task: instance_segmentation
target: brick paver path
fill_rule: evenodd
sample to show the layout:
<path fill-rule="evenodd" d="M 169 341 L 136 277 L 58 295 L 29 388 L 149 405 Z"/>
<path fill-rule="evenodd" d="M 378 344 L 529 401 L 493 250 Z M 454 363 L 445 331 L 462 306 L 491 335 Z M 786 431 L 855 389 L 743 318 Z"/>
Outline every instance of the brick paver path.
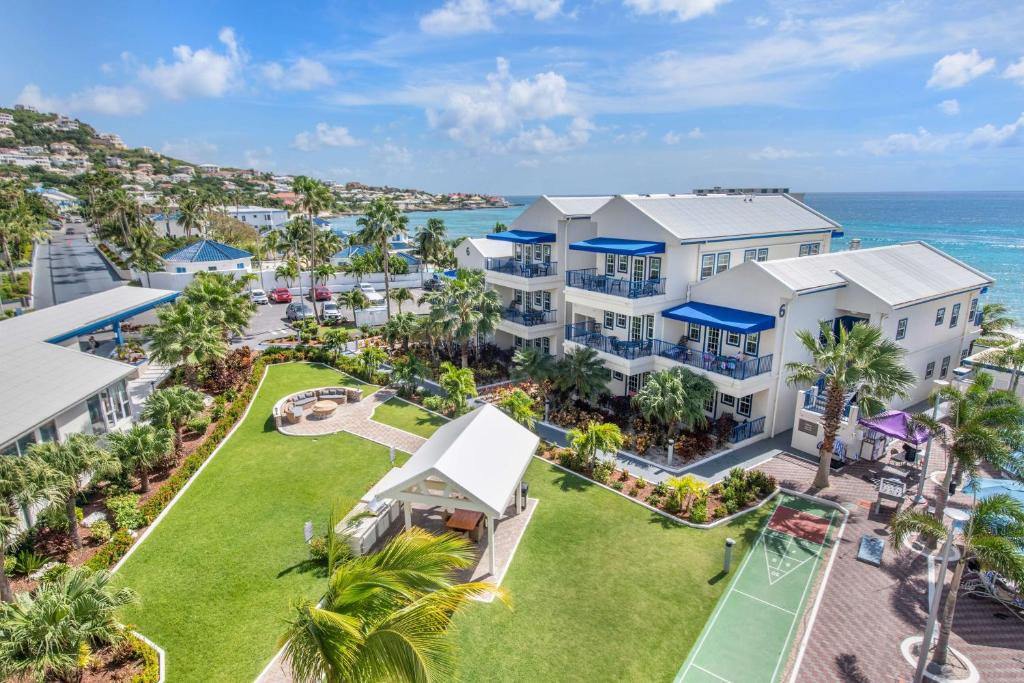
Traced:
<path fill-rule="evenodd" d="M 282 425 L 281 432 L 299 436 L 321 435 L 342 431 L 347 431 L 372 441 L 388 446 L 393 446 L 397 449 L 412 454 L 425 442 L 424 438 L 372 420 L 372 416 L 377 407 L 395 396 L 396 392 L 391 389 L 381 389 L 357 402 L 341 404 L 329 418 L 303 418 L 301 422 L 295 425 Z"/>
<path fill-rule="evenodd" d="M 880 568 L 856 560 L 860 537 L 867 533 L 887 538 L 891 508 L 883 507 L 880 516 L 862 506 L 862 501 L 875 501 L 875 487 L 862 477 L 871 466 L 859 463 L 848 466 L 843 474 L 833 476 L 830 488 L 822 492 L 810 488 L 817 465 L 786 454 L 758 467 L 776 477 L 782 486 L 835 500 L 851 511 L 833 568 L 824 590 L 822 601 L 797 680 L 816 683 L 830 681 L 885 683 L 912 680 L 913 668 L 900 655 L 899 644 L 908 636 L 922 634 L 927 614 L 927 559 L 908 551 L 897 552 L 888 545 Z M 1024 624 L 990 601 L 960 597 L 954 624 L 953 647 L 968 656 L 979 669 L 983 683 L 1024 682 Z M 945 468 L 945 452 L 933 447 L 931 471 Z M 931 506 L 939 487 L 929 482 L 924 489 Z M 970 505 L 969 497 L 959 494 L 953 499 L 954 504 Z"/>

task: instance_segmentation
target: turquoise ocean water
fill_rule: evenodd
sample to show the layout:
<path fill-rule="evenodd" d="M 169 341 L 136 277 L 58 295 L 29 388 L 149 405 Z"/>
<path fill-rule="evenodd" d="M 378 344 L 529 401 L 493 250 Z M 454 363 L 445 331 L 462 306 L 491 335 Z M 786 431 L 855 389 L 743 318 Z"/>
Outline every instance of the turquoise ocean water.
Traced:
<path fill-rule="evenodd" d="M 914 240 L 927 242 L 993 277 L 997 283 L 984 300 L 1001 302 L 1007 305 L 1018 320 L 1024 321 L 1024 192 L 923 192 L 919 193 L 808 193 L 804 199 L 810 206 L 843 225 L 846 235 L 834 242 L 834 250 L 845 249 L 851 238 L 860 238 L 863 248 Z M 409 214 L 411 231 L 431 217 L 439 217 L 445 221 L 450 237 L 477 236 L 490 232 L 496 222 L 511 223 L 535 197 L 507 197 L 517 205 L 510 208 L 436 212 L 414 212 Z M 356 217 L 340 217 L 331 221 L 336 228 L 352 230 Z"/>

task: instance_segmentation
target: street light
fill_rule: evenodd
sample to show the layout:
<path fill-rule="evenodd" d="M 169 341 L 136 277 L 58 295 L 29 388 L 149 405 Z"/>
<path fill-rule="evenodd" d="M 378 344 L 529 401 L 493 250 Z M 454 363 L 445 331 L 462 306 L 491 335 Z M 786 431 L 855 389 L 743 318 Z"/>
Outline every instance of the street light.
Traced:
<path fill-rule="evenodd" d="M 922 463 L 921 477 L 919 477 L 918 490 L 913 502 L 915 504 L 919 504 L 925 501 L 923 491 L 925 480 L 928 476 L 928 470 L 933 437 L 929 431 L 929 435 Z M 938 420 L 939 400 L 937 391 L 933 396 L 933 401 L 932 420 Z M 934 384 L 941 388 L 949 385 L 950 383 L 944 380 L 936 380 Z"/>
<path fill-rule="evenodd" d="M 912 683 L 922 683 L 928 660 L 939 608 L 957 521 L 963 523 L 970 519 L 970 513 L 965 510 L 958 508 L 947 507 L 944 512 L 945 516 L 950 518 L 951 524 L 944 545 L 942 561 L 930 607 L 923 638 L 920 648 L 917 665 Z M 958 590 L 955 585 L 950 590 Z"/>

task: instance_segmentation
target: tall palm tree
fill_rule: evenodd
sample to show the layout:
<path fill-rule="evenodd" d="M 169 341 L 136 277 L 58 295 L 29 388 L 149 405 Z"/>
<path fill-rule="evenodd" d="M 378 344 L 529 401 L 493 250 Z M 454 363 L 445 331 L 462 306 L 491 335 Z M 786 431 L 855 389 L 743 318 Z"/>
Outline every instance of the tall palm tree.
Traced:
<path fill-rule="evenodd" d="M 838 335 L 829 321 L 822 321 L 818 333 L 803 329 L 797 332 L 797 337 L 811 358 L 808 362 L 787 362 L 788 382 L 795 385 L 810 385 L 823 377 L 825 384 L 825 408 L 822 416 L 823 438 L 819 453 L 819 466 L 814 482 L 815 488 L 828 488 L 831 461 L 836 435 L 840 429 L 846 403 L 855 394 L 862 415 L 868 416 L 884 410 L 886 403 L 895 397 L 905 397 L 915 381 L 915 376 L 903 365 L 904 351 L 896 342 L 885 338 L 879 328 L 858 322 L 848 331 L 840 325 Z"/>
<path fill-rule="evenodd" d="M 170 213 L 172 204 L 169 196 L 162 193 L 156 203 L 157 212 L 163 217 L 165 234 L 166 238 L 171 236 L 170 225 Z"/>
<path fill-rule="evenodd" d="M 580 400 L 591 401 L 599 394 L 606 391 L 609 373 L 603 362 L 599 357 L 597 351 L 589 347 L 584 347 L 565 353 L 563 358 L 557 363 L 554 381 L 556 388 L 561 392 Z"/>
<path fill-rule="evenodd" d="M 498 403 L 498 406 L 508 414 L 515 421 L 529 429 L 533 429 L 536 422 L 540 417 L 534 405 L 534 400 L 526 392 L 518 388 L 506 394 Z"/>
<path fill-rule="evenodd" d="M 375 246 L 381 254 L 385 289 L 386 315 L 389 320 L 391 316 L 390 281 L 390 255 L 389 246 L 394 237 L 405 236 L 408 219 L 391 200 L 385 197 L 377 197 L 371 201 L 364 216 L 360 217 L 356 222 L 360 229 L 358 239 L 364 244 Z"/>
<path fill-rule="evenodd" d="M 1009 332 L 1017 322 L 1010 316 L 1008 308 L 1002 303 L 993 302 L 982 305 L 981 310 L 981 321 L 982 341 L 995 345 L 1002 344 L 1015 339 Z"/>
<path fill-rule="evenodd" d="M 0 182 L 0 246 L 13 283 L 15 276 L 15 260 L 12 254 L 12 247 L 39 239 L 45 234 L 46 215 L 35 209 L 28 201 L 24 189 L 18 184 L 12 181 Z"/>
<path fill-rule="evenodd" d="M 352 289 L 341 293 L 337 296 L 337 302 L 342 305 L 351 308 L 354 323 L 356 312 L 369 306 L 369 300 L 366 294 L 361 290 L 357 288 Z"/>
<path fill-rule="evenodd" d="M 931 659 L 934 671 L 947 665 L 952 627 L 964 571 L 970 562 L 980 564 L 983 570 L 993 570 L 1020 586 L 1024 585 L 1024 505 L 1007 494 L 998 494 L 976 501 L 960 538 L 960 556 L 956 563 L 950 588 L 942 600 L 939 634 Z M 894 548 L 900 548 L 909 534 L 918 533 L 937 541 L 944 540 L 949 532 L 943 522 L 931 515 L 916 509 L 908 509 L 898 514 L 890 524 L 890 542 Z"/>
<path fill-rule="evenodd" d="M 108 437 L 110 454 L 119 461 L 123 470 L 135 473 L 139 480 L 141 493 L 146 493 L 149 489 L 149 472 L 167 456 L 172 447 L 172 439 L 170 430 L 145 424 L 135 424 L 129 430 L 122 432 L 112 432 Z"/>
<path fill-rule="evenodd" d="M 117 622 L 117 615 L 124 608 L 139 601 L 132 589 L 111 587 L 109 571 L 94 572 L 82 567 L 72 567 L 57 579 L 44 582 L 34 591 L 20 593 L 13 603 L 0 605 L 0 676 L 7 680 L 52 680 L 70 683 L 80 681 L 94 648 L 121 643 L 127 636 L 127 631 Z"/>
<path fill-rule="evenodd" d="M 160 270 L 163 264 L 160 252 L 160 244 L 150 224 L 146 223 L 141 227 L 134 229 L 130 235 L 130 239 L 127 249 L 127 259 L 130 265 L 136 269 L 145 273 L 147 287 L 151 286 L 150 273 Z"/>
<path fill-rule="evenodd" d="M 180 198 L 179 205 L 179 223 L 185 231 L 185 237 L 190 238 L 193 230 L 200 234 L 204 232 L 207 220 L 207 215 L 210 205 L 207 197 L 200 192 L 189 191 Z"/>
<path fill-rule="evenodd" d="M 311 290 L 314 286 L 314 279 L 318 261 L 317 246 L 317 235 L 319 231 L 316 225 L 316 219 L 322 211 L 328 210 L 334 203 L 334 198 L 329 188 L 321 182 L 305 176 L 297 176 L 293 181 L 293 190 L 298 196 L 297 206 L 305 212 L 308 221 L 309 239 L 308 264 L 310 272 Z M 314 312 L 318 324 L 321 318 L 314 301 Z"/>
<path fill-rule="evenodd" d="M 556 364 L 553 356 L 533 347 L 526 347 L 515 351 L 512 361 L 513 365 L 511 375 L 512 380 L 520 381 L 527 379 L 538 385 L 542 394 L 542 400 L 546 403 L 550 387 L 550 383 L 556 375 Z"/>
<path fill-rule="evenodd" d="M 447 230 L 443 220 L 439 218 L 429 218 L 426 223 L 417 230 L 414 237 L 415 250 L 424 265 L 437 264 L 448 250 L 447 237 Z"/>
<path fill-rule="evenodd" d="M 279 252 L 282 242 L 280 230 L 272 229 L 262 236 L 263 244 L 271 256 L 276 260 L 279 256 Z"/>
<path fill-rule="evenodd" d="M 398 308 L 398 313 L 402 314 L 402 307 L 403 303 L 413 301 L 414 298 L 408 288 L 402 287 L 401 288 L 397 288 L 391 292 L 390 297 L 396 304 Z"/>
<path fill-rule="evenodd" d="M 205 307 L 182 302 L 160 308 L 157 312 L 158 324 L 149 329 L 146 336 L 150 345 L 152 359 L 162 363 L 190 366 L 198 364 L 210 359 L 221 358 L 226 354 L 226 345 L 222 331 L 217 322 Z"/>
<path fill-rule="evenodd" d="M 1008 389 L 1013 393 L 1017 392 L 1021 375 L 1024 370 L 1024 342 L 1018 342 L 1008 346 L 995 348 L 984 352 L 980 358 L 985 362 L 1010 370 L 1011 377 Z"/>
<path fill-rule="evenodd" d="M 118 472 L 120 465 L 107 451 L 100 447 L 96 436 L 90 434 L 74 433 L 68 436 L 63 443 L 57 442 L 36 443 L 29 447 L 29 453 L 37 457 L 52 470 L 55 484 L 61 491 L 69 526 L 69 538 L 75 548 L 82 548 L 76 513 L 76 500 L 81 490 L 82 480 L 88 477 L 103 477 Z"/>
<path fill-rule="evenodd" d="M 598 452 L 616 454 L 622 447 L 624 438 L 618 426 L 612 423 L 606 423 L 588 422 L 583 429 L 576 428 L 570 429 L 567 433 L 567 438 L 570 447 L 575 453 L 580 462 L 593 465 L 596 460 Z"/>
<path fill-rule="evenodd" d="M 17 510 L 21 510 L 24 517 L 24 528 L 30 527 L 30 520 L 27 510 L 30 506 L 43 502 L 54 502 L 60 500 L 61 494 L 54 472 L 37 457 L 31 454 L 21 455 L 0 455 L 0 599 L 4 602 L 13 602 L 13 596 L 4 567 L 7 548 L 12 544 L 23 529 L 17 518 Z"/>
<path fill-rule="evenodd" d="M 306 598 L 296 603 L 280 643 L 284 648 L 284 663 L 296 683 L 340 683 L 344 681 L 432 681 L 453 680 L 455 673 L 455 651 L 448 632 L 455 615 L 468 607 L 476 597 L 492 592 L 505 601 L 505 591 L 485 582 L 457 583 L 456 572 L 472 565 L 475 555 L 469 541 L 449 534 L 435 536 L 415 528 L 398 535 L 379 552 L 341 562 L 331 574 L 326 594 L 318 605 Z"/>
<path fill-rule="evenodd" d="M 692 429 L 706 425 L 707 421 L 703 404 L 715 394 L 715 386 L 709 379 L 684 368 L 656 371 L 650 375 L 646 384 L 632 399 L 632 403 L 643 415 L 646 419 L 657 421 L 666 427 L 669 441 L 674 441 L 680 429 Z"/>
<path fill-rule="evenodd" d="M 142 417 L 158 428 L 170 430 L 174 436 L 174 452 L 177 457 L 181 455 L 184 428 L 189 420 L 202 412 L 204 405 L 203 395 L 185 386 L 179 385 L 163 389 L 159 389 L 150 394 L 146 399 L 143 406 Z"/>

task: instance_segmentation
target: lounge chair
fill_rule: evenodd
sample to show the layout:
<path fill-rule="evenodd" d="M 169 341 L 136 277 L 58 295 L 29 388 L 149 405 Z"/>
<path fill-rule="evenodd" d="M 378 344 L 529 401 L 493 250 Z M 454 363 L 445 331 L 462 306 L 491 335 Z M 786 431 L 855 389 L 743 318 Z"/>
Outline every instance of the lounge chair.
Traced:
<path fill-rule="evenodd" d="M 1015 616 L 1024 621 L 1024 597 L 1001 576 L 992 570 L 981 573 L 973 572 L 966 576 L 961 584 L 960 590 L 965 594 L 994 600 L 1009 610 Z"/>

